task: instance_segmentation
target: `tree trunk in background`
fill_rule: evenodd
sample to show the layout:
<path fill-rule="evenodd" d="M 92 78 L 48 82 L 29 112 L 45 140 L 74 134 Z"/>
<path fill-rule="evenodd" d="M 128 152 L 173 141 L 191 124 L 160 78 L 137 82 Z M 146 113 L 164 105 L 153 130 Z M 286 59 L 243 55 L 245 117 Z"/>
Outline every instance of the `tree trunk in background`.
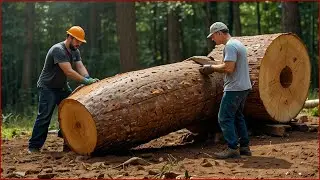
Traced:
<path fill-rule="evenodd" d="M 257 20 L 257 24 L 258 34 L 261 34 L 261 22 L 260 7 L 260 3 L 258 2 L 256 2 L 256 8 Z"/>
<path fill-rule="evenodd" d="M 205 4 L 206 20 L 206 37 L 209 33 L 209 29 L 211 25 L 212 24 L 217 21 L 218 17 L 217 8 L 218 10 L 217 5 L 218 5 L 217 2 L 206 2 Z M 209 52 L 212 50 L 213 46 L 212 41 L 211 39 L 207 39 L 207 48 Z"/>
<path fill-rule="evenodd" d="M 206 14 L 205 19 L 205 37 L 206 35 L 206 38 L 209 33 L 209 29 L 211 25 L 213 22 L 211 20 L 212 16 L 211 18 L 210 7 L 210 2 L 205 2 L 204 7 L 203 7 Z M 211 39 L 207 39 L 207 46 L 208 54 L 212 49 L 213 47 Z"/>
<path fill-rule="evenodd" d="M 102 41 L 98 38 L 101 34 L 101 20 L 99 8 L 99 4 L 91 3 L 90 2 L 89 11 L 89 15 L 88 30 L 88 34 L 87 39 L 88 39 L 87 43 L 89 47 L 88 50 L 89 59 L 86 60 L 86 65 L 90 72 L 95 72 L 100 69 L 101 65 L 101 59 L 98 58 L 99 52 L 99 47 Z"/>
<path fill-rule="evenodd" d="M 180 44 L 180 31 L 179 18 L 177 10 L 170 10 L 170 12 L 168 12 L 168 17 L 167 21 L 168 31 L 167 30 L 168 36 L 168 62 L 171 63 L 177 62 L 181 60 L 182 58 Z"/>
<path fill-rule="evenodd" d="M 92 69 L 97 69 L 93 67 L 98 64 L 96 63 L 92 63 L 95 61 L 94 58 L 97 46 L 97 36 L 96 32 L 97 28 L 97 18 L 98 12 L 97 14 L 97 9 L 93 3 L 89 3 L 89 17 L 87 37 L 88 40 L 87 43 L 89 47 L 87 50 L 89 57 L 88 55 L 88 59 L 86 59 L 86 65 L 89 70 Z"/>
<path fill-rule="evenodd" d="M 31 81 L 31 75 L 32 75 L 31 71 L 31 67 L 33 66 L 32 62 L 32 58 L 33 52 L 32 54 L 33 44 L 33 34 L 34 30 L 35 14 L 35 8 L 34 3 L 26 3 L 25 10 L 25 32 L 26 36 L 25 41 L 26 47 L 25 45 L 23 64 L 23 70 L 22 75 L 23 73 L 21 85 L 23 93 L 21 94 L 23 97 L 24 102 L 29 103 L 30 98 L 31 99 L 30 95 Z"/>
<path fill-rule="evenodd" d="M 228 22 L 228 26 L 230 34 L 234 33 L 233 32 L 233 20 L 234 22 L 233 15 L 234 17 L 233 12 L 233 6 L 234 2 L 229 2 L 229 9 Z"/>
<path fill-rule="evenodd" d="M 158 53 L 158 43 L 157 39 L 158 35 L 157 20 L 156 18 L 153 18 L 152 24 L 153 28 L 153 37 L 152 35 L 153 42 L 153 57 L 154 61 L 157 61 L 157 58 L 159 54 Z M 152 9 L 153 9 L 153 17 L 157 17 L 157 5 L 155 4 Z M 162 57 L 161 58 L 162 60 Z"/>
<path fill-rule="evenodd" d="M 301 37 L 301 30 L 300 19 L 300 15 L 298 6 L 298 2 L 282 2 L 282 28 L 283 32 L 292 32 L 296 34 L 300 37 Z"/>
<path fill-rule="evenodd" d="M 241 28 L 240 13 L 240 3 L 238 2 L 233 2 L 233 18 L 234 28 L 234 32 L 235 36 L 241 36 Z"/>
<path fill-rule="evenodd" d="M 314 26 L 318 27 L 319 21 L 319 16 L 312 16 L 311 14 L 311 23 L 310 25 L 311 29 L 311 33 L 312 39 L 311 37 L 312 44 L 311 48 L 312 46 L 311 57 L 313 58 L 312 65 L 312 88 L 318 88 L 319 90 L 319 58 L 317 58 L 318 53 L 316 52 L 318 51 L 312 51 L 315 49 L 319 50 L 319 45 L 320 41 L 319 40 L 319 35 L 317 36 L 315 36 L 315 34 L 319 34 L 320 31 L 318 29 L 320 28 L 315 28 Z M 311 3 L 310 5 L 310 9 L 311 9 L 313 5 Z M 318 30 L 318 32 L 315 32 L 315 30 Z M 317 37 L 318 39 L 316 39 Z M 315 23 L 316 22 L 318 23 Z"/>
<path fill-rule="evenodd" d="M 126 72 L 135 70 L 138 68 L 137 53 L 137 39 L 136 24 L 135 3 L 133 2 L 116 2 L 116 20 L 117 32 L 119 41 L 120 49 L 120 71 L 122 72 Z"/>
<path fill-rule="evenodd" d="M 180 39 L 180 25 L 179 21 L 178 10 L 174 9 L 176 10 L 169 10 L 168 15 L 168 19 L 167 23 L 168 29 L 168 43 L 169 63 L 172 63 L 177 62 L 182 60 L 181 50 L 180 45 L 181 40 Z"/>
<path fill-rule="evenodd" d="M 165 39 L 165 32 L 160 24 L 159 27 L 160 25 L 159 29 L 160 39 L 159 44 L 159 48 L 161 49 L 159 49 L 161 57 L 161 62 L 162 64 L 166 64 L 167 62 L 166 53 L 164 52 L 165 50 L 165 44 L 167 43 L 164 43 Z"/>
<path fill-rule="evenodd" d="M 96 10 L 98 10 L 95 4 L 90 4 L 89 17 L 88 37 L 88 43 L 90 51 L 90 57 L 92 57 L 97 50 L 98 44 L 98 33 L 97 35 L 99 28 L 98 30 L 100 21 L 99 23 L 99 19 L 98 21 L 99 16 L 99 12 Z"/>

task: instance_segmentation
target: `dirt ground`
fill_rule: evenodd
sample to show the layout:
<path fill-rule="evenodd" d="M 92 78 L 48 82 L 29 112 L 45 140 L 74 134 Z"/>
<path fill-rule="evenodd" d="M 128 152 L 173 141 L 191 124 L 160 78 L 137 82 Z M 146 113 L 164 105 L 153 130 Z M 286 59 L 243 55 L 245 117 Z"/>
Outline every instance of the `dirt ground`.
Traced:
<path fill-rule="evenodd" d="M 136 148 L 127 153 L 119 155 L 108 155 L 100 157 L 81 156 L 73 152 L 62 152 L 62 140 L 54 134 L 50 134 L 41 153 L 35 154 L 28 154 L 26 150 L 29 136 L 25 135 L 9 140 L 2 140 L 2 153 L 1 176 L 7 178 L 80 178 L 84 179 L 105 178 L 111 179 L 118 178 L 142 178 L 146 179 L 153 178 L 192 178 L 254 178 L 258 179 L 265 178 L 312 178 L 319 179 L 319 153 L 318 132 L 311 132 L 289 131 L 285 137 L 276 137 L 265 135 L 251 135 L 251 149 L 254 155 L 250 157 L 243 156 L 239 159 L 222 160 L 218 160 L 213 157 L 213 153 L 223 150 L 226 144 L 220 143 L 215 143 L 210 139 L 204 142 L 192 142 L 186 143 L 186 135 L 191 133 L 185 129 L 183 129 L 152 141 Z M 133 157 L 141 158 L 127 166 L 121 164 Z"/>

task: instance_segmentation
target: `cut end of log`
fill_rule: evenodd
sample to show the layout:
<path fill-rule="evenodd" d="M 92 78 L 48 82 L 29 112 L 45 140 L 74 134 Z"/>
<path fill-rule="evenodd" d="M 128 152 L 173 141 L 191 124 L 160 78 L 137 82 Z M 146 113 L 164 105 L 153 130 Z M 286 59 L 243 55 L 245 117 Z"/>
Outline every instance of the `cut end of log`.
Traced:
<path fill-rule="evenodd" d="M 97 140 L 97 132 L 95 123 L 91 115 L 84 105 L 75 100 L 67 98 L 61 102 L 60 107 L 64 106 L 60 108 L 59 115 L 60 127 L 65 138 L 71 149 L 75 152 L 82 155 L 87 155 L 91 154 L 94 150 L 96 146 Z"/>
<path fill-rule="evenodd" d="M 309 89 L 311 68 L 308 54 L 305 46 L 299 38 L 292 34 L 284 34 L 275 39 L 270 45 L 266 51 L 265 55 L 262 60 L 260 68 L 259 81 L 259 85 L 260 97 L 267 111 L 273 119 L 279 122 L 288 122 L 298 114 L 303 107 Z"/>

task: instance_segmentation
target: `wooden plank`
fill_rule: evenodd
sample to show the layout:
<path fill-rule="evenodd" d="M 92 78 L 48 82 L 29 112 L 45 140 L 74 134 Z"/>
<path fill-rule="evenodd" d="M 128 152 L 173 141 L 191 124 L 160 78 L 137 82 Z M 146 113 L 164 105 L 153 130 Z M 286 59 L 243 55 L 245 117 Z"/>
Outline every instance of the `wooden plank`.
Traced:
<path fill-rule="evenodd" d="M 296 131 L 307 132 L 309 129 L 310 128 L 306 125 L 308 124 L 296 122 L 291 122 L 290 125 L 292 128 L 292 130 Z"/>
<path fill-rule="evenodd" d="M 313 125 L 308 125 L 308 131 L 311 132 L 317 132 L 318 130 L 318 126 L 320 125 L 316 125 L 312 124 Z"/>

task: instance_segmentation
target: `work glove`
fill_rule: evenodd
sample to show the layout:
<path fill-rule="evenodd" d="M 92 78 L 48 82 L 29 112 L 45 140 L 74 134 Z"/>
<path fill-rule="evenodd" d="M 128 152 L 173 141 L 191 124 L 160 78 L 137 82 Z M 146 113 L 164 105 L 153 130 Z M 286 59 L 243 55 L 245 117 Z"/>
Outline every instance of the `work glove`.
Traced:
<path fill-rule="evenodd" d="M 92 84 L 93 83 L 97 82 L 97 80 L 92 78 L 84 78 L 82 81 L 83 84 L 88 85 Z"/>
<path fill-rule="evenodd" d="M 89 75 L 85 75 L 84 77 L 88 79 L 91 78 Z M 101 81 L 97 78 L 92 78 L 93 79 L 97 81 L 95 82 Z"/>
<path fill-rule="evenodd" d="M 97 81 L 95 82 L 101 81 L 97 78 L 93 78 L 95 80 Z"/>
<path fill-rule="evenodd" d="M 200 69 L 199 68 L 200 73 L 207 75 L 208 75 L 214 72 L 214 70 L 212 66 L 208 64 L 203 65 Z"/>

